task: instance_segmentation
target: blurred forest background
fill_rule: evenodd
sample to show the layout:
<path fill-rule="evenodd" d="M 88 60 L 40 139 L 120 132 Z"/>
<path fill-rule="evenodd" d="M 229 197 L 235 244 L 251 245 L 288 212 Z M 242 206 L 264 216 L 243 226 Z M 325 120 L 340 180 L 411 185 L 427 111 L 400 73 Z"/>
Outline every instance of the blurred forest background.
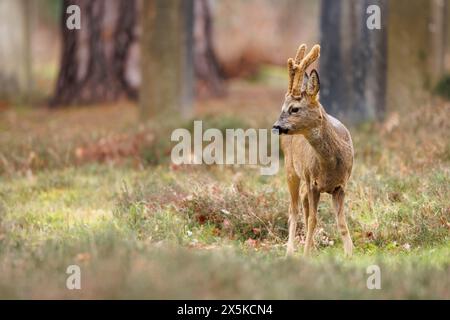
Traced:
<path fill-rule="evenodd" d="M 5 0 L 0 0 L 0 271 L 0 297 L 179 298 L 450 298 L 450 188 L 450 101 L 450 4 L 448 0 Z M 170 163 L 171 131 L 182 126 L 192 130 L 192 119 L 203 119 L 203 128 L 269 128 L 277 118 L 287 87 L 286 61 L 302 43 L 322 45 L 318 65 L 321 83 L 320 99 L 327 112 L 341 119 L 350 129 L 355 144 L 356 160 L 346 209 L 356 249 L 356 259 L 343 261 L 340 240 L 329 204 L 321 202 L 316 260 L 280 260 L 287 235 L 287 191 L 283 169 L 274 177 L 262 177 L 251 167 L 177 166 Z M 65 289 L 65 266 L 76 263 L 84 267 L 83 290 L 76 292 Z M 366 290 L 365 267 L 376 262 L 385 268 L 383 290 Z M 75 4 L 81 8 L 81 30 L 69 30 L 66 25 L 68 6 Z M 381 30 L 367 29 L 368 6 L 374 4 L 381 8 Z M 300 228 L 297 241 L 301 247 L 305 232 Z"/>
<path fill-rule="evenodd" d="M 425 92 L 433 90 L 449 69 L 450 36 L 448 19 L 449 7 L 446 0 L 420 1 L 332 1 L 282 0 L 219 1 L 211 0 L 187 1 L 180 7 L 179 3 L 135 0 L 129 1 L 62 1 L 58 0 L 14 1 L 3 0 L 1 4 L 1 88 L 0 95 L 3 107 L 16 103 L 34 106 L 48 105 L 60 108 L 72 105 L 84 105 L 129 99 L 135 102 L 141 95 L 142 109 L 160 110 L 156 95 L 165 103 L 165 109 L 186 104 L 188 109 L 192 107 L 193 99 L 225 96 L 228 82 L 237 79 L 255 79 L 273 66 L 285 66 L 286 58 L 291 56 L 298 43 L 321 43 L 323 50 L 320 69 L 326 92 L 321 92 L 326 102 L 330 101 L 332 113 L 355 113 L 355 122 L 378 117 L 388 110 L 397 110 L 401 105 L 422 104 Z M 365 26 L 369 14 L 365 11 L 370 4 L 378 4 L 382 9 L 382 29 L 377 31 L 370 30 Z M 80 31 L 66 29 L 66 21 L 70 15 L 65 9 L 72 4 L 79 5 L 82 13 L 82 27 Z M 176 82 L 176 78 L 184 79 L 172 89 L 181 89 L 182 97 L 178 103 L 168 103 L 174 94 L 169 90 L 164 90 L 165 83 Z M 373 93 L 363 93 L 368 86 Z M 159 81 L 167 75 L 169 81 Z M 156 12 L 159 17 L 149 18 Z"/>

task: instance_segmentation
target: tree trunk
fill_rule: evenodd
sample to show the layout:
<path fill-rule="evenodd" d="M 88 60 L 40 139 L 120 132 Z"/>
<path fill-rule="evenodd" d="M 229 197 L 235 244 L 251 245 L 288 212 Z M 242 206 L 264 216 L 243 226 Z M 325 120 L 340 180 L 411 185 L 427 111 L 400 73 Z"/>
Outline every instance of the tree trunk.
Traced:
<path fill-rule="evenodd" d="M 213 32 L 210 2 L 209 0 L 196 0 L 194 3 L 194 13 L 195 17 L 194 32 L 194 55 L 195 73 L 197 80 L 197 92 L 199 96 L 208 96 L 206 95 L 220 96 L 224 95 L 225 91 L 223 80 L 223 73 L 214 50 L 213 41 Z"/>
<path fill-rule="evenodd" d="M 322 46 L 320 67 L 321 71 L 321 101 L 330 113 L 354 123 L 375 119 L 381 119 L 385 114 L 387 59 L 387 6 L 385 0 L 370 1 L 340 0 L 323 0 L 321 12 L 321 42 Z M 381 30 L 375 29 L 371 30 L 367 27 L 366 22 L 369 15 L 365 12 L 370 4 L 377 4 L 381 10 Z"/>
<path fill-rule="evenodd" d="M 60 71 L 58 77 L 55 94 L 51 101 L 52 106 L 75 104 L 86 104 L 109 101 L 113 101 L 122 97 L 136 98 L 136 90 L 128 81 L 126 77 L 126 68 L 128 61 L 130 48 L 134 38 L 134 33 L 136 13 L 136 0 L 98 0 L 94 1 L 84 0 L 65 0 L 62 8 L 61 25 L 63 48 Z M 81 30 L 69 30 L 66 26 L 66 8 L 73 4 L 78 5 L 81 10 Z"/>
<path fill-rule="evenodd" d="M 427 89 L 431 88 L 429 63 L 430 57 L 430 32 L 429 32 L 431 12 L 430 1 L 416 0 L 397 0 L 389 2 L 389 24 L 388 47 L 388 60 L 393 62 L 389 63 L 388 74 L 388 105 L 389 109 L 396 110 L 407 111 L 426 102 L 428 98 Z"/>
<path fill-rule="evenodd" d="M 126 97 L 134 100 L 138 98 L 138 92 L 142 81 L 140 69 L 140 46 L 143 42 L 138 39 L 140 26 L 137 12 L 140 6 L 147 8 L 158 4 L 153 0 L 146 0 L 141 2 L 136 0 L 76 0 L 70 1 L 64 0 L 61 20 L 62 44 L 62 53 L 61 64 L 54 96 L 49 105 L 56 106 L 75 104 L 88 104 L 115 100 L 122 97 Z M 219 64 L 213 48 L 212 33 L 212 24 L 209 0 L 188 0 L 177 13 L 182 19 L 188 29 L 195 28 L 195 34 L 191 31 L 187 32 L 180 26 L 186 48 L 191 48 L 186 53 L 188 61 L 193 60 L 194 67 L 186 67 L 185 72 L 180 73 L 185 77 L 184 82 L 191 81 L 195 75 L 198 80 L 196 90 L 198 96 L 218 96 L 224 94 L 225 88 Z M 66 26 L 66 8 L 71 4 L 80 5 L 82 30 L 69 30 Z M 183 90 L 189 86 L 182 86 L 180 93 L 184 97 L 180 100 L 190 106 L 193 99 L 193 93 L 191 89 Z M 149 19 L 146 15 L 142 22 L 148 29 Z M 143 33 L 144 38 L 149 39 L 148 33 L 153 30 L 148 30 Z M 163 34 L 165 30 L 157 30 Z M 182 65 L 188 66 L 186 62 Z"/>
<path fill-rule="evenodd" d="M 432 54 L 431 59 L 431 78 L 432 86 L 436 85 L 436 84 L 443 75 L 445 68 L 445 61 L 447 30 L 447 5 L 448 5 L 446 0 L 431 0 L 431 21 L 430 25 L 431 37 L 431 50 Z"/>
<path fill-rule="evenodd" d="M 321 34 L 320 78 L 321 85 L 320 94 L 321 101 L 329 113 L 336 115 L 343 109 L 349 106 L 343 106 L 348 99 L 348 83 L 341 80 L 344 76 L 345 69 L 344 62 L 347 66 L 349 63 L 343 61 L 341 49 L 342 43 L 341 34 L 338 27 L 341 23 L 342 2 L 338 0 L 322 0 L 322 5 L 320 22 Z"/>
<path fill-rule="evenodd" d="M 191 113 L 193 92 L 193 0 L 155 0 L 153 1 L 144 1 L 142 13 L 143 26 L 141 44 L 141 58 L 142 82 L 140 94 L 140 108 L 144 118 L 160 114 L 175 116 L 179 115 L 187 116 Z"/>
<path fill-rule="evenodd" d="M 123 89 L 128 97 L 136 100 L 138 96 L 138 90 L 136 86 L 131 83 L 127 74 L 132 68 L 128 67 L 128 63 L 132 58 L 130 55 L 132 46 L 136 43 L 137 39 L 136 34 L 136 22 L 138 18 L 137 9 L 137 5 L 135 0 L 129 1 L 125 0 L 121 0 L 119 4 L 119 11 L 120 15 L 118 21 L 119 25 L 115 29 L 114 40 L 115 38 L 113 57 L 113 61 L 114 73 L 119 80 Z"/>
<path fill-rule="evenodd" d="M 31 13 L 31 5 L 30 0 L 2 0 L 0 3 L 0 100 L 22 102 L 26 100 L 30 94 L 32 78 L 31 53 L 31 23 L 29 14 Z"/>

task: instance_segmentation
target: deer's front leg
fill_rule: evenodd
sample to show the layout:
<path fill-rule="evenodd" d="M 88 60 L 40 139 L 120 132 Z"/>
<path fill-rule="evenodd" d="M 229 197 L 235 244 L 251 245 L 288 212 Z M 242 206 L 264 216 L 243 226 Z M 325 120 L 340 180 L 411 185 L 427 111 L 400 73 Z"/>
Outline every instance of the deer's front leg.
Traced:
<path fill-rule="evenodd" d="M 340 187 L 334 191 L 332 196 L 333 200 L 333 204 L 336 214 L 337 225 L 343 241 L 345 255 L 348 257 L 352 256 L 353 245 L 348 228 L 346 221 L 344 210 L 344 203 L 345 193 L 342 187 Z"/>
<path fill-rule="evenodd" d="M 304 222 L 304 231 L 306 235 L 308 229 L 309 209 L 308 194 L 308 190 L 305 184 L 303 183 L 300 188 L 300 198 L 302 206 L 302 210 Z"/>
<path fill-rule="evenodd" d="M 317 213 L 318 203 L 320 199 L 320 192 L 310 187 L 308 191 L 309 216 L 308 219 L 306 239 L 305 243 L 304 252 L 305 255 L 310 255 L 311 252 L 314 245 L 313 242 L 314 231 L 316 226 L 317 220 Z"/>
<path fill-rule="evenodd" d="M 289 236 L 287 246 L 287 250 L 286 255 L 289 256 L 293 255 L 295 248 L 295 238 L 297 225 L 298 211 L 299 186 L 300 182 L 299 178 L 295 175 L 291 174 L 293 175 L 288 175 L 288 183 L 291 201 L 290 200 L 289 213 Z"/>

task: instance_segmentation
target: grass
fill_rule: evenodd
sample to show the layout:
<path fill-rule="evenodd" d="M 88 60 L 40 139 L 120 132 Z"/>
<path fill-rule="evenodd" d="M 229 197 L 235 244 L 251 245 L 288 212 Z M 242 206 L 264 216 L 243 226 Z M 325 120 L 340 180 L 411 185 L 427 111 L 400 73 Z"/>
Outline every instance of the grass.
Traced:
<path fill-rule="evenodd" d="M 323 197 L 319 209 L 318 229 L 315 235 L 316 250 L 310 259 L 301 254 L 304 237 L 302 222 L 297 235 L 298 251 L 294 258 L 284 259 L 287 225 L 288 195 L 282 168 L 276 176 L 262 177 L 256 167 L 174 166 L 168 160 L 171 144 L 166 138 L 175 124 L 159 126 L 151 122 L 136 127 L 137 112 L 131 105 L 105 106 L 58 111 L 15 109 L 5 111 L 0 122 L 0 298 L 231 298 L 264 299 L 337 298 L 450 299 L 450 174 L 447 137 L 449 104 L 438 103 L 407 114 L 392 113 L 383 124 L 368 124 L 351 129 L 356 149 L 356 162 L 347 194 L 346 210 L 355 248 L 354 258 L 345 260 L 328 195 Z M 205 119 L 205 127 L 267 127 L 276 116 L 274 93 L 269 91 L 260 101 L 242 94 L 244 89 L 238 87 L 231 90 L 226 113 L 222 112 L 224 102 L 211 100 L 199 106 L 196 117 Z M 67 266 L 79 264 L 82 274 L 82 290 L 66 289 Z M 367 267 L 374 264 L 381 267 L 381 290 L 367 290 Z M 252 86 L 244 90 L 260 90 Z M 190 122 L 179 124 L 189 128 Z"/>

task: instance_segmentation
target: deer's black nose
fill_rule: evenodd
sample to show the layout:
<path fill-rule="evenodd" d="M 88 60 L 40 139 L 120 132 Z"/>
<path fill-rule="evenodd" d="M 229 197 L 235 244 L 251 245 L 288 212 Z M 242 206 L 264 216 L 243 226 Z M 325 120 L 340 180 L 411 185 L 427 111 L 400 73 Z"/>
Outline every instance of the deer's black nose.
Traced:
<path fill-rule="evenodd" d="M 274 125 L 272 128 L 272 132 L 280 134 L 287 133 L 288 131 L 287 129 L 283 128 L 282 127 L 278 125 Z"/>

